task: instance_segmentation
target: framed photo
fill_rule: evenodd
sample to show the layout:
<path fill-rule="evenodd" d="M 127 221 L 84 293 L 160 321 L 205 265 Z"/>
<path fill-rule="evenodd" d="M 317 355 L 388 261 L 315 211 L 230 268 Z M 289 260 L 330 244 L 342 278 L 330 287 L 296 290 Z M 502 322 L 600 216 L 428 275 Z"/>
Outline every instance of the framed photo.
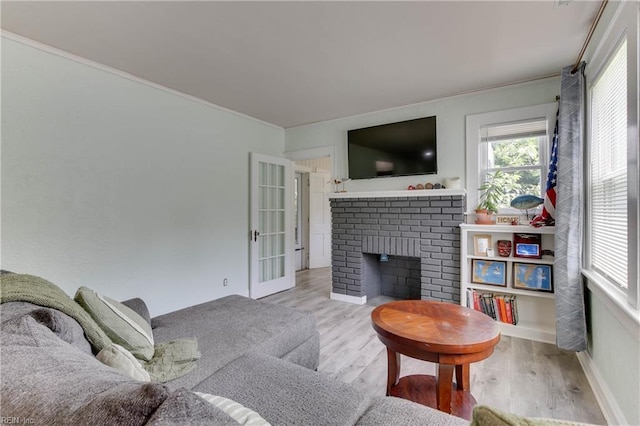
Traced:
<path fill-rule="evenodd" d="M 552 267 L 551 265 L 545 265 L 521 263 L 514 263 L 513 266 L 513 287 L 518 289 L 535 290 L 540 291 L 553 292 Z"/>
<path fill-rule="evenodd" d="M 514 257 L 531 258 L 541 258 L 541 238 L 540 234 L 514 234 Z"/>
<path fill-rule="evenodd" d="M 493 248 L 492 243 L 492 235 L 484 235 L 478 234 L 474 236 L 474 254 L 478 256 L 487 256 L 487 250 Z"/>
<path fill-rule="evenodd" d="M 506 262 L 502 261 L 485 260 L 477 259 L 472 259 L 472 274 L 471 281 L 475 283 L 492 285 L 506 287 Z"/>

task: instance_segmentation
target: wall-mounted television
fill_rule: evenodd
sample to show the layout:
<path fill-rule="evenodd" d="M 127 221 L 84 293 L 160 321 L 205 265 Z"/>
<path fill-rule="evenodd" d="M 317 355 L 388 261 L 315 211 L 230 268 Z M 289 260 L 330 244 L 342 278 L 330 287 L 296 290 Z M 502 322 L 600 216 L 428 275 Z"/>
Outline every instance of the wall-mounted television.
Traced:
<path fill-rule="evenodd" d="M 349 178 L 357 179 L 437 173 L 436 116 L 380 125 L 348 131 L 348 164 Z"/>

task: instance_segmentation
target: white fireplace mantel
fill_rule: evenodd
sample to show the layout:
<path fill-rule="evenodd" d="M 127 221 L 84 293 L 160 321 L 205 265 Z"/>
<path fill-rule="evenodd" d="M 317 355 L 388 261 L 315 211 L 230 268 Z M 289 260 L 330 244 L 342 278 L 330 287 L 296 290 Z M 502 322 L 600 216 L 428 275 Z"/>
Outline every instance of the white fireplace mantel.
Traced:
<path fill-rule="evenodd" d="M 422 190 L 419 189 L 415 190 L 378 191 L 350 192 L 336 192 L 327 194 L 329 199 L 374 198 L 422 197 L 460 196 L 466 195 L 466 191 L 463 189 L 424 189 Z"/>

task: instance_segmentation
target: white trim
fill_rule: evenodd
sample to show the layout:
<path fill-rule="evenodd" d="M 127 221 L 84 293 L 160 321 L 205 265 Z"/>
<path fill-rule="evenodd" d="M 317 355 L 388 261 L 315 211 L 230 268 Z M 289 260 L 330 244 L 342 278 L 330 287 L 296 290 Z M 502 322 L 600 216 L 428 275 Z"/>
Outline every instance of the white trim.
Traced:
<path fill-rule="evenodd" d="M 616 317 L 631 334 L 634 338 L 640 341 L 640 310 L 634 308 L 629 305 L 626 295 L 621 291 L 615 288 L 610 284 L 602 281 L 598 275 L 583 268 L 582 273 L 587 279 L 587 286 L 593 295 L 599 299 L 612 314 Z"/>
<path fill-rule="evenodd" d="M 629 424 L 623 412 L 618 404 L 613 394 L 608 387 L 606 382 L 602 377 L 596 365 L 588 354 L 585 351 L 576 353 L 577 358 L 591 387 L 600 408 L 606 420 L 607 424 L 614 425 L 625 425 Z"/>
<path fill-rule="evenodd" d="M 362 296 L 360 297 L 348 295 L 337 293 L 331 292 L 330 295 L 330 299 L 359 305 L 363 305 L 367 303 L 367 298 L 366 296 Z"/>
<path fill-rule="evenodd" d="M 308 149 L 289 151 L 285 151 L 284 154 L 285 157 L 293 161 L 302 160 L 308 160 L 312 159 L 325 157 L 329 156 L 331 159 L 331 176 L 335 176 L 336 163 L 336 159 L 335 146 L 326 146 L 324 147 L 314 148 Z"/>
<path fill-rule="evenodd" d="M 284 130 L 283 127 L 262 120 L 224 107 L 202 99 L 159 84 L 131 74 L 59 49 L 10 32 L 5 30 L 1 30 L 0 36 L 24 45 L 56 56 L 73 61 L 86 66 L 156 89 L 215 109 L 277 129 Z"/>
<path fill-rule="evenodd" d="M 331 199 L 360 198 L 381 198 L 404 197 L 410 198 L 423 197 L 457 196 L 464 196 L 467 191 L 460 189 L 434 189 L 430 190 L 406 190 L 384 191 L 345 192 L 331 193 L 327 196 Z"/>

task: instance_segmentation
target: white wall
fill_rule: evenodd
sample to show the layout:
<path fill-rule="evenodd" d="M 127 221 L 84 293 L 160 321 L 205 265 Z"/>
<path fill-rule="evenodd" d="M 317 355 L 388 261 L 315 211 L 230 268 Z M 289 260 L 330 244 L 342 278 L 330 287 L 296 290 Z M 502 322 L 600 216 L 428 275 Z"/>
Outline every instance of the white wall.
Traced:
<path fill-rule="evenodd" d="M 249 151 L 282 157 L 284 142 L 284 130 L 76 61 L 2 37 L 2 268 L 41 276 L 61 286 L 70 296 L 83 284 L 116 299 L 143 296 L 154 315 L 233 293 L 248 295 Z M 224 278 L 230 279 L 227 287 L 221 286 Z"/>
<path fill-rule="evenodd" d="M 335 163 L 336 177 L 347 177 L 347 131 L 352 129 L 434 115 L 437 117 L 438 162 L 438 175 L 432 175 L 369 179 L 346 182 L 346 189 L 350 191 L 365 191 L 405 189 L 410 184 L 430 182 L 440 182 L 449 177 L 458 176 L 465 183 L 465 115 L 528 106 L 553 102 L 559 93 L 559 78 L 551 78 L 540 81 L 516 85 L 407 106 L 390 110 L 381 111 L 286 129 L 285 134 L 285 151 L 292 151 L 330 146 L 335 147 L 336 156 Z"/>

